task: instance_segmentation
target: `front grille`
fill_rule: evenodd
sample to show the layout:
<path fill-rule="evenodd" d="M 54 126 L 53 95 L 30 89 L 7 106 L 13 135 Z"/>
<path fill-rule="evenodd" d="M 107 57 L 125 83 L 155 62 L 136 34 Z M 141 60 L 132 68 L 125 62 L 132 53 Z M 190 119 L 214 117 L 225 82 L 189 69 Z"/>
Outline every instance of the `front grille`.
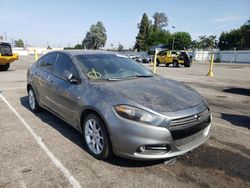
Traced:
<path fill-rule="evenodd" d="M 210 113 L 208 109 L 206 109 L 200 113 L 190 116 L 173 120 L 171 121 L 169 129 L 171 133 L 174 140 L 181 139 L 192 135 L 202 130 L 207 127 L 210 123 L 211 122 Z"/>
<path fill-rule="evenodd" d="M 208 109 L 205 110 L 200 113 L 190 116 L 186 117 L 173 120 L 170 122 L 170 126 L 173 127 L 184 126 L 191 123 L 199 122 L 203 121 L 203 120 L 208 118 L 210 115 L 210 113 Z"/>

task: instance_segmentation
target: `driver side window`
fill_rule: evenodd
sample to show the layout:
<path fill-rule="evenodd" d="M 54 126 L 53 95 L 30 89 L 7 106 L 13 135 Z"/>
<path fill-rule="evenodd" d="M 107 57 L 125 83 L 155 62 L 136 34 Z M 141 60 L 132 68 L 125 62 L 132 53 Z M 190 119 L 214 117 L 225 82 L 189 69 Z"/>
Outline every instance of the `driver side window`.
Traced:
<path fill-rule="evenodd" d="M 58 57 L 56 62 L 53 67 L 54 73 L 57 77 L 64 79 L 65 79 L 65 75 L 67 71 L 71 73 L 76 76 L 78 76 L 77 72 L 73 63 L 71 60 L 66 54 L 60 53 Z"/>

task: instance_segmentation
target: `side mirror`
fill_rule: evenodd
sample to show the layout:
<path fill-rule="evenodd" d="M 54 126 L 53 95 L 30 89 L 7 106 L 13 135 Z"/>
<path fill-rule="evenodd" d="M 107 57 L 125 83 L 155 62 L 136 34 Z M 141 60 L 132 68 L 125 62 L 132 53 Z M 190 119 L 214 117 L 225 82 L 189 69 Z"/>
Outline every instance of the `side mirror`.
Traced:
<path fill-rule="evenodd" d="M 65 79 L 71 83 L 78 84 L 79 82 L 79 78 L 72 73 L 66 70 L 64 73 L 64 75 Z"/>

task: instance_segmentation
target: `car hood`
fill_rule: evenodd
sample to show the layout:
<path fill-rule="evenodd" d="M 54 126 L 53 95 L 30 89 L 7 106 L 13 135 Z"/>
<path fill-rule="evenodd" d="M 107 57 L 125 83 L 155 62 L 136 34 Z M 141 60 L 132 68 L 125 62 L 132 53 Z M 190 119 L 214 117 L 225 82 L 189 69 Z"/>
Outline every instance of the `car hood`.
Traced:
<path fill-rule="evenodd" d="M 177 111 L 193 107 L 202 103 L 204 103 L 204 99 L 200 94 L 190 87 L 176 81 L 171 80 L 163 78 L 159 76 L 147 78 L 141 78 L 109 82 L 102 83 L 101 86 L 108 90 L 113 92 L 120 97 L 124 98 L 124 102 L 128 100 L 143 106 L 160 113 Z"/>

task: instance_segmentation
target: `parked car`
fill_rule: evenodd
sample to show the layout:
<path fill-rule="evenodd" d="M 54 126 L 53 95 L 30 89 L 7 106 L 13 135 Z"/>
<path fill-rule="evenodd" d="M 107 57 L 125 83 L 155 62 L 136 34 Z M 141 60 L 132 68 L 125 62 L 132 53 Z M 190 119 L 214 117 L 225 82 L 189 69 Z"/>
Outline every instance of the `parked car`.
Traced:
<path fill-rule="evenodd" d="M 136 55 L 132 54 L 131 54 L 129 55 L 128 56 L 128 57 L 135 60 L 136 59 Z"/>
<path fill-rule="evenodd" d="M 82 133 L 85 142 L 89 153 L 98 159 L 107 159 L 112 153 L 126 158 L 150 160 L 155 159 L 163 159 L 181 155 L 197 147 L 206 141 L 209 136 L 209 131 L 211 124 L 211 116 L 209 108 L 204 98 L 193 89 L 186 85 L 154 74 L 142 65 L 137 63 L 125 56 L 101 51 L 73 50 L 67 51 L 58 51 L 50 52 L 41 57 L 28 71 L 27 76 L 27 88 L 29 105 L 31 110 L 37 113 L 41 108 L 46 109 L 66 122 Z"/>
<path fill-rule="evenodd" d="M 157 66 L 159 66 L 161 64 L 166 64 L 164 65 L 169 66 L 171 63 L 174 67 L 178 67 L 181 64 L 185 66 L 186 67 L 190 67 L 190 63 L 189 63 L 183 59 L 179 58 L 180 53 L 175 51 L 165 50 L 161 51 L 160 51 L 157 56 Z"/>
<path fill-rule="evenodd" d="M 142 56 L 142 63 L 150 63 L 152 58 L 150 55 L 146 55 Z"/>
<path fill-rule="evenodd" d="M 0 71 L 7 71 L 9 69 L 10 65 L 10 63 L 11 63 L 18 59 L 18 54 L 14 54 L 12 53 L 12 49 L 10 44 L 6 42 L 0 42 Z"/>
<path fill-rule="evenodd" d="M 183 60 L 184 62 L 184 66 L 186 67 L 190 67 L 192 62 L 192 59 L 189 57 L 187 52 L 185 51 L 180 51 L 178 57 L 179 60 Z"/>

